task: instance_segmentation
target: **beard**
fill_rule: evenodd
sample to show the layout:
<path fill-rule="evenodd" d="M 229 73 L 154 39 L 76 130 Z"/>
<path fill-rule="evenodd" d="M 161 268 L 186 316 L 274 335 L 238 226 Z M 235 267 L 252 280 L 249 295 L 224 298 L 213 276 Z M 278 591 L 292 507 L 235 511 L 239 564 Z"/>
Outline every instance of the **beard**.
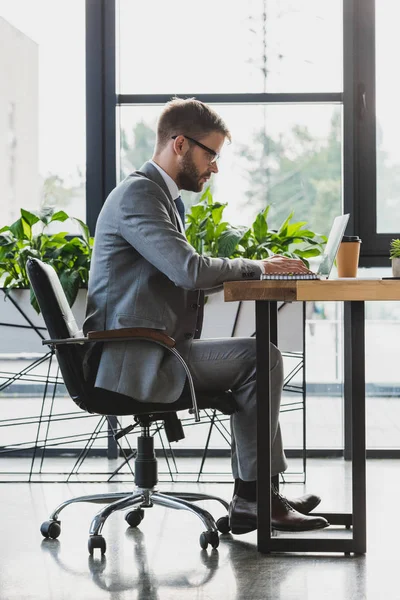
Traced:
<path fill-rule="evenodd" d="M 182 159 L 181 165 L 181 169 L 177 176 L 177 184 L 179 189 L 195 192 L 199 192 L 203 189 L 204 182 L 201 182 L 201 178 L 210 176 L 209 171 L 201 174 L 195 164 L 192 157 L 192 152 L 190 149 Z"/>

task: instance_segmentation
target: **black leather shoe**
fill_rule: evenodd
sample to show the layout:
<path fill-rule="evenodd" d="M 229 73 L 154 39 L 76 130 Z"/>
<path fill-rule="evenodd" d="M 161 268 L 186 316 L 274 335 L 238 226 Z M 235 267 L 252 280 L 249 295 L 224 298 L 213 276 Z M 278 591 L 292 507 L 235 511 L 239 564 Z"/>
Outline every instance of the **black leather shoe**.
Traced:
<path fill-rule="evenodd" d="M 323 517 L 317 516 L 308 516 L 301 513 L 292 508 L 285 498 L 280 495 L 274 487 L 271 488 L 271 522 L 274 529 L 285 531 L 304 531 L 318 529 L 327 527 L 329 524 Z M 235 495 L 232 500 L 229 511 L 230 525 L 233 534 L 242 534 L 254 531 L 257 527 L 257 507 L 255 501 L 249 501 Z"/>
<path fill-rule="evenodd" d="M 287 501 L 293 509 L 303 514 L 308 514 L 321 503 L 321 499 L 319 496 L 312 494 L 308 494 L 292 499 L 286 498 Z"/>
<path fill-rule="evenodd" d="M 324 517 L 314 515 L 305 515 L 294 509 L 284 497 L 280 495 L 276 488 L 272 484 L 271 489 L 271 521 L 273 529 L 284 531 L 305 531 L 324 528 L 330 525 Z"/>
<path fill-rule="evenodd" d="M 248 501 L 236 495 L 234 495 L 229 508 L 229 521 L 232 534 L 244 534 L 253 531 L 257 529 L 257 508 L 256 501 Z"/>

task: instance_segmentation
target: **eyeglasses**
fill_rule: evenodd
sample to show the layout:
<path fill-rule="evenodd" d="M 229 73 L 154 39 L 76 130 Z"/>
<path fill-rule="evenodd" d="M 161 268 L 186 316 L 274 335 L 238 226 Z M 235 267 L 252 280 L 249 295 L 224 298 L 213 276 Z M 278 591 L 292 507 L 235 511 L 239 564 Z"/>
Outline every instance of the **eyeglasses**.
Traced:
<path fill-rule="evenodd" d="M 213 164 L 217 162 L 220 157 L 219 153 L 218 153 L 212 149 L 211 149 L 203 144 L 192 138 L 183 134 L 182 134 L 186 139 L 192 142 L 207 152 L 211 157 L 209 161 L 209 164 Z M 175 140 L 178 136 L 179 135 L 174 135 L 171 139 Z"/>

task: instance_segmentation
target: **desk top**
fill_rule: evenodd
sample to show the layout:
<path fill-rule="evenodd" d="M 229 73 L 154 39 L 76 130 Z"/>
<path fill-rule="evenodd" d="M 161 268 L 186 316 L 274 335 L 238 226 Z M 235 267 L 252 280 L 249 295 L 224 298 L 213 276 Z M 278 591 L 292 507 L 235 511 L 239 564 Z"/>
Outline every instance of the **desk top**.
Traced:
<path fill-rule="evenodd" d="M 303 301 L 388 301 L 400 300 L 400 280 L 364 280 L 360 279 L 338 280 L 297 280 L 293 281 L 277 280 L 268 280 L 234 281 L 224 283 L 224 298 L 226 302 L 254 300 Z"/>

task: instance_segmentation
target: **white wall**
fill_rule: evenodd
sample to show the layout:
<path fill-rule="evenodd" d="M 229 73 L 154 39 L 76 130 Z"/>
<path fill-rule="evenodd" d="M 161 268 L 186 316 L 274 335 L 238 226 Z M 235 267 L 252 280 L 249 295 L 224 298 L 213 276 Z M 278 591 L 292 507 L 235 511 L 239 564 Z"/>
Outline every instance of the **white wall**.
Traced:
<path fill-rule="evenodd" d="M 38 140 L 38 47 L 36 43 L 0 17 L 0 209 L 0 227 L 10 224 L 19 217 L 19 208 L 33 209 L 37 207 L 39 202 Z"/>

